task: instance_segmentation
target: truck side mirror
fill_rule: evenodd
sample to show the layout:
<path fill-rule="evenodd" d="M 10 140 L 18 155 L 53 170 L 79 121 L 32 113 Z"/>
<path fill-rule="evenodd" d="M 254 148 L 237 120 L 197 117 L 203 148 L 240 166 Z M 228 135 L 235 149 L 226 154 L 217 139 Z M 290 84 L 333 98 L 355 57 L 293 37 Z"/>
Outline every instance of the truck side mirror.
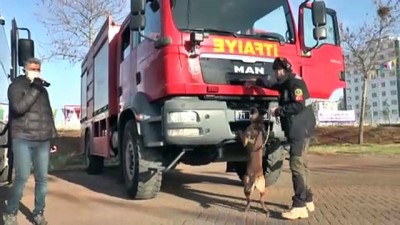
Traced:
<path fill-rule="evenodd" d="M 323 1 L 314 1 L 312 4 L 312 16 L 313 24 L 315 27 L 324 26 L 326 25 L 326 9 L 325 2 Z"/>
<path fill-rule="evenodd" d="M 131 30 L 134 31 L 140 31 L 144 29 L 146 24 L 146 19 L 144 15 L 132 15 L 130 20 L 130 24 L 129 25 Z"/>
<path fill-rule="evenodd" d="M 326 27 L 322 27 L 324 26 L 320 27 L 317 27 L 313 29 L 313 35 L 315 40 L 325 40 L 327 37 L 327 31 Z"/>
<path fill-rule="evenodd" d="M 30 39 L 25 39 L 22 38 L 18 39 L 18 65 L 20 66 L 24 66 L 25 62 L 26 61 L 30 58 L 34 57 L 34 41 Z"/>
<path fill-rule="evenodd" d="M 151 8 L 153 12 L 157 12 L 159 10 L 160 6 L 160 5 L 158 0 L 153 0 L 150 5 L 150 9 Z"/>
<path fill-rule="evenodd" d="M 136 15 L 140 14 L 144 14 L 145 12 L 145 10 L 146 0 L 131 0 L 131 14 Z"/>

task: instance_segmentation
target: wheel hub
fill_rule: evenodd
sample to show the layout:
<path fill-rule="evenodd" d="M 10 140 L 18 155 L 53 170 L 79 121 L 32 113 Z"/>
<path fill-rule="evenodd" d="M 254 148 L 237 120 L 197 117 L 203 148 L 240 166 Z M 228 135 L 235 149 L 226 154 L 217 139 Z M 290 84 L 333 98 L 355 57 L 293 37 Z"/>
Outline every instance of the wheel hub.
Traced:
<path fill-rule="evenodd" d="M 133 180 L 133 178 L 135 174 L 135 154 L 134 156 L 135 147 L 131 140 L 129 141 L 126 146 L 125 155 L 125 168 L 127 176 L 129 180 Z"/>

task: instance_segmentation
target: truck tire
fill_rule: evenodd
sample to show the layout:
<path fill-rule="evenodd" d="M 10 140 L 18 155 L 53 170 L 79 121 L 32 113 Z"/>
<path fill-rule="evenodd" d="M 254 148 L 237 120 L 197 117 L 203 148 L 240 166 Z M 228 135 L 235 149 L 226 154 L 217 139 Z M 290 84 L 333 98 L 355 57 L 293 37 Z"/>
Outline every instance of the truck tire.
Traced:
<path fill-rule="evenodd" d="M 268 152 L 266 156 L 263 161 L 263 169 L 267 187 L 272 185 L 276 183 L 278 180 L 282 171 L 283 164 L 284 158 L 284 150 L 281 146 L 277 148 Z M 246 172 L 247 168 L 246 167 L 247 162 L 236 162 L 235 170 L 240 180 L 242 181 L 243 176 Z"/>
<path fill-rule="evenodd" d="M 151 149 L 145 149 L 142 138 L 137 131 L 135 121 L 131 120 L 126 123 L 123 135 L 122 146 L 121 164 L 123 171 L 125 185 L 129 198 L 134 199 L 151 199 L 156 197 L 161 188 L 162 179 L 161 164 L 159 154 Z"/>
<path fill-rule="evenodd" d="M 281 146 L 270 152 L 266 155 L 266 160 L 263 161 L 263 165 L 264 173 L 266 180 L 266 186 L 270 186 L 276 183 L 278 180 L 282 171 L 283 167 L 284 155 L 284 150 Z"/>
<path fill-rule="evenodd" d="M 8 158 L 8 148 L 0 148 L 0 186 L 5 185 L 6 185 L 10 182 L 9 177 L 9 173 L 11 172 L 12 174 L 12 171 L 9 166 L 10 166 Z M 4 145 L 8 143 L 7 142 L 8 132 L 7 131 L 2 135 L 0 137 L 0 145 Z M 0 121 L 0 132 L 1 132 L 6 128 L 6 124 L 2 121 Z"/>
<path fill-rule="evenodd" d="M 85 158 L 86 170 L 87 174 L 92 175 L 98 175 L 102 173 L 104 168 L 104 157 L 93 155 L 91 155 L 92 146 L 90 140 L 90 133 L 88 132 L 85 137 Z"/>

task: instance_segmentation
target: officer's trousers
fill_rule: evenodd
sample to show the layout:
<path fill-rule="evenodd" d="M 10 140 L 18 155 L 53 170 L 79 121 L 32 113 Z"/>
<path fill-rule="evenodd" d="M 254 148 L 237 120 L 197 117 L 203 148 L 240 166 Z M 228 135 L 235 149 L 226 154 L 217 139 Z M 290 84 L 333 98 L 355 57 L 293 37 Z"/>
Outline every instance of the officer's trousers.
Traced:
<path fill-rule="evenodd" d="M 306 158 L 308 149 L 309 148 L 310 138 L 295 140 L 291 140 L 290 159 L 289 158 L 290 164 L 290 169 L 292 173 L 292 179 L 294 192 L 294 196 L 292 198 L 293 204 L 292 202 L 292 207 L 304 207 L 306 202 L 310 202 L 313 201 L 313 196 L 309 182 L 309 170 Z"/>

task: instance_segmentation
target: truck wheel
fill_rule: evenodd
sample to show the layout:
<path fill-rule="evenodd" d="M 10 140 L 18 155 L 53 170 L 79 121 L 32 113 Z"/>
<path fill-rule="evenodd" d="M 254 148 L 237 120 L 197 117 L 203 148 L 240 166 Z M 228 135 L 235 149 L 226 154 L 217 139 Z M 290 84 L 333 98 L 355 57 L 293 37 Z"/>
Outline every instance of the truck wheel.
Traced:
<path fill-rule="evenodd" d="M 153 152 L 153 149 L 145 149 L 142 138 L 138 135 L 135 122 L 131 120 L 126 123 L 122 143 L 122 159 L 121 163 L 124 175 L 125 185 L 129 198 L 136 199 L 148 199 L 155 198 L 160 191 L 162 179 L 162 173 L 159 169 L 161 166 L 157 152 Z"/>
<path fill-rule="evenodd" d="M 86 135 L 85 140 L 85 158 L 86 170 L 87 174 L 94 175 L 98 175 L 102 173 L 104 168 L 104 157 L 93 155 L 91 155 L 92 146 L 90 140 L 90 135 L 89 131 Z"/>
<path fill-rule="evenodd" d="M 5 166 L 1 168 L 0 169 L 0 186 L 7 184 L 8 184 L 8 180 L 9 168 L 7 164 L 6 166 Z"/>
<path fill-rule="evenodd" d="M 8 166 L 10 166 L 10 163 L 8 157 L 8 150 L 11 150 L 7 148 L 0 148 L 0 186 L 8 184 L 10 182 L 9 179 L 9 175 L 10 171 L 12 174 L 12 169 Z M 0 136 L 0 145 L 4 145 L 8 143 L 7 142 L 8 133 L 7 130 L 5 134 Z M 0 121 L 0 132 L 4 130 L 2 129 L 5 129 L 6 125 L 3 121 Z"/>
<path fill-rule="evenodd" d="M 284 150 L 280 145 L 279 147 L 271 151 L 270 150 L 266 156 L 266 158 L 263 162 L 263 165 L 264 173 L 266 180 L 266 186 L 270 186 L 276 183 L 278 180 L 282 171 L 284 158 Z"/>

